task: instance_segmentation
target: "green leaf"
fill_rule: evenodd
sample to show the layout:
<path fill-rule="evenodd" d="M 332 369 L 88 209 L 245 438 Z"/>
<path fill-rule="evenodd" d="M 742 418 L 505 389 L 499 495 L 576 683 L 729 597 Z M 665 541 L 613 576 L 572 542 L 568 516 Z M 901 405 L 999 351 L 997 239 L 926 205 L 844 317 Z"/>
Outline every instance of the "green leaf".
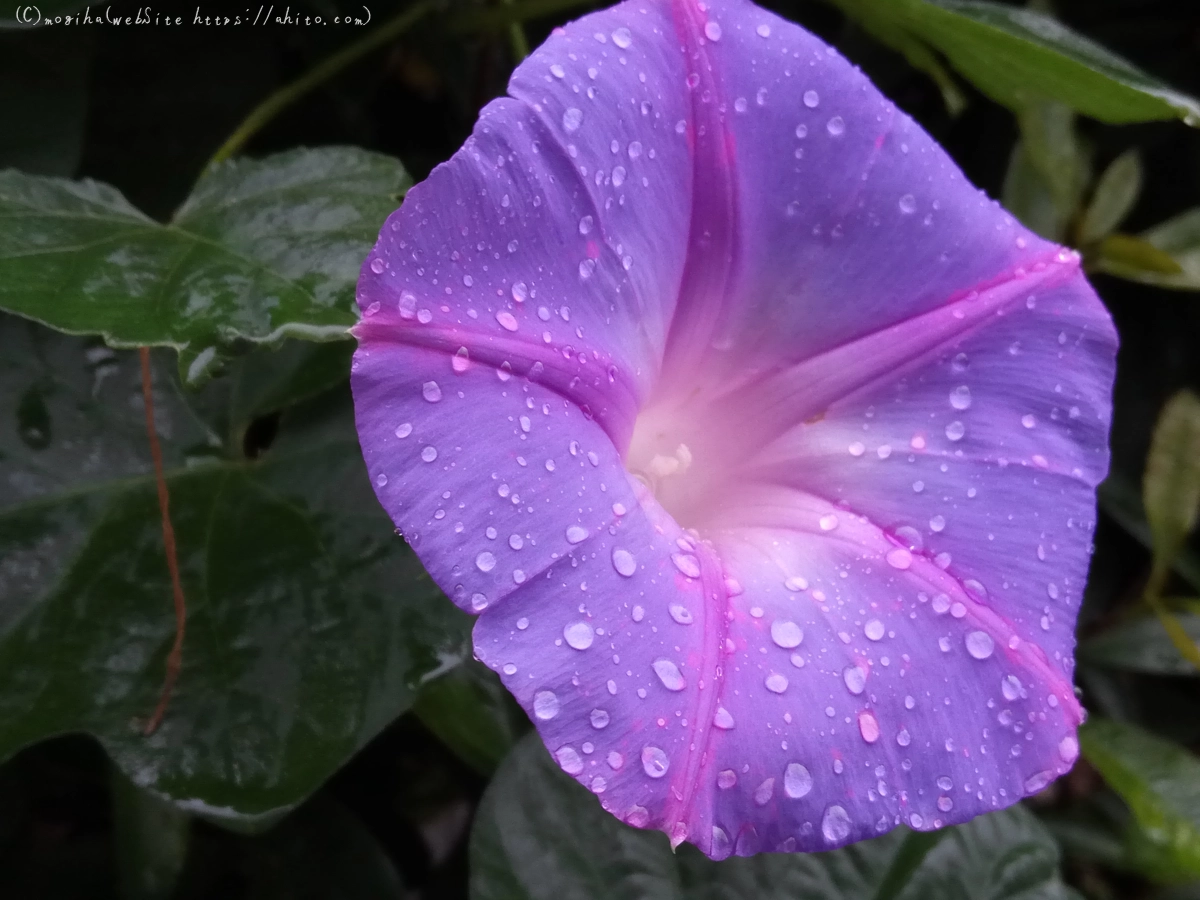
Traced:
<path fill-rule="evenodd" d="M 1200 208 L 1194 208 L 1143 232 L 1139 237 L 1139 245 L 1131 245 L 1129 237 L 1113 235 L 1109 240 L 1119 237 L 1125 238 L 1127 242 L 1109 247 L 1107 241 L 1102 245 L 1100 255 L 1094 266 L 1102 271 L 1124 278 L 1164 288 L 1182 290 L 1200 290 Z"/>
<path fill-rule="evenodd" d="M 925 43 L 945 56 L 952 66 L 992 99 L 1018 112 L 1037 99 L 1056 100 L 1083 114 L 1113 124 L 1177 118 L 1200 127 L 1200 101 L 1178 92 L 1046 15 L 1008 5 L 980 0 L 829 0 L 900 52 L 912 40 Z"/>
<path fill-rule="evenodd" d="M 1079 207 L 1091 174 L 1090 150 L 1080 141 L 1075 126 L 1076 115 L 1068 106 L 1052 102 L 1030 102 L 1017 114 L 1022 137 L 1012 151 L 1003 191 L 1003 201 L 1006 207 L 1032 230 L 1051 240 L 1063 242 Z"/>
<path fill-rule="evenodd" d="M 1101 239 L 1112 232 L 1128 214 L 1136 201 L 1141 189 L 1142 179 L 1142 167 L 1137 150 L 1130 150 L 1117 157 L 1101 175 L 1080 226 L 1079 244 L 1088 244 Z"/>
<path fill-rule="evenodd" d="M 1200 398 L 1186 390 L 1174 395 L 1163 408 L 1155 428 L 1147 461 L 1143 487 L 1146 515 L 1154 540 L 1154 562 L 1148 592 L 1158 593 L 1189 532 L 1195 527 L 1200 510 Z"/>
<path fill-rule="evenodd" d="M 632 829 L 602 810 L 596 797 L 556 767 L 535 733 L 520 741 L 498 771 L 479 807 L 471 840 L 471 900 L 591 900 L 653 897 L 657 900 L 857 900 L 895 898 L 902 900 L 941 900 L 1067 898 L 1058 870 L 1058 852 L 1053 840 L 1030 813 L 1020 805 L 948 830 L 934 846 L 933 836 L 896 829 L 888 835 L 825 854 L 768 853 L 714 863 L 686 843 L 673 855 L 665 834 Z M 905 876 L 898 886 L 893 872 Z"/>
<path fill-rule="evenodd" d="M 1098 488 L 1098 498 L 1100 509 L 1147 549 L 1152 551 L 1154 543 L 1150 528 L 1145 517 L 1141 492 L 1133 481 L 1114 469 Z M 1195 589 L 1200 590 L 1200 558 L 1185 546 L 1176 557 L 1173 567 L 1176 573 Z"/>
<path fill-rule="evenodd" d="M 1200 101 L 1172 89 L 1047 15 L 1011 6 L 979 0 L 902 0 L 913 31 L 948 57 L 951 64 L 992 99 L 1017 111 L 1035 98 L 1055 99 L 1086 115 L 1113 124 L 1180 118 L 1194 126 L 1200 126 Z"/>
<path fill-rule="evenodd" d="M 149 463 L 137 359 L 90 340 L 61 336 L 19 319 L 0 317 L 0 528 L 0 759 L 45 736 L 71 731 L 94 733 L 121 770 L 140 787 L 172 800 L 183 809 L 230 825 L 258 826 L 298 803 L 412 702 L 420 685 L 467 657 L 467 619 L 440 595 L 375 502 L 361 459 L 348 396 L 340 391 L 282 415 L 277 439 L 259 460 L 245 460 L 192 413 L 159 356 L 156 364 L 155 405 L 189 617 L 180 679 L 162 726 L 147 738 L 141 728 L 156 704 L 174 625 L 158 507 Z"/>
<path fill-rule="evenodd" d="M 481 774 L 488 776 L 492 774 L 520 736 L 529 729 L 529 724 L 520 708 L 490 669 L 472 660 L 464 663 L 425 685 L 417 699 L 414 711 L 424 725 L 465 762 Z"/>
<path fill-rule="evenodd" d="M 1080 729 L 1081 749 L 1088 760 L 1130 807 L 1139 828 L 1138 834 L 1131 837 L 1133 853 L 1153 851 L 1160 861 L 1169 864 L 1170 869 L 1161 874 L 1174 878 L 1200 877 L 1200 760 L 1182 748 L 1132 725 L 1109 720 L 1093 719 Z M 1148 847 L 1138 848 L 1138 841 L 1145 841 Z"/>
<path fill-rule="evenodd" d="M 1120 623 L 1081 643 L 1076 654 L 1078 660 L 1097 666 L 1161 675 L 1186 676 L 1200 675 L 1199 671 L 1183 656 L 1157 616 L 1143 616 L 1128 622 Z M 1178 621 L 1192 642 L 1200 643 L 1200 615 L 1178 615 Z"/>
<path fill-rule="evenodd" d="M 112 347 L 171 346 L 181 352 L 181 365 L 189 382 L 201 382 L 237 341 L 276 342 L 288 336 L 322 341 L 343 338 L 356 319 L 353 291 L 361 263 L 409 181 L 397 160 L 353 148 L 298 149 L 256 161 L 231 161 L 205 175 L 169 224 L 157 224 L 130 205 L 114 188 L 88 180 L 75 182 L 0 171 L 0 307 L 71 333 L 101 334 Z"/>
<path fill-rule="evenodd" d="M 123 900 L 164 900 L 171 897 L 186 858 L 191 827 L 191 817 L 163 799 L 137 787 L 124 775 L 114 769 L 110 780 L 118 866 Z"/>

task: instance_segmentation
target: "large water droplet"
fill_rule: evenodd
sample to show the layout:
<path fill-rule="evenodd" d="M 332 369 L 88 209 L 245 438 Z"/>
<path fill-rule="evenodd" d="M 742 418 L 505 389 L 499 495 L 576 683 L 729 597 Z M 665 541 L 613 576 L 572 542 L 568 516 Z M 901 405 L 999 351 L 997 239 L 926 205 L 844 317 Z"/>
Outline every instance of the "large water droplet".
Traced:
<path fill-rule="evenodd" d="M 686 553 L 674 553 L 671 558 L 677 569 L 683 574 L 692 578 L 696 578 L 700 577 L 701 571 L 699 561 L 696 556 Z"/>
<path fill-rule="evenodd" d="M 888 551 L 885 558 L 888 564 L 892 567 L 899 570 L 906 570 L 911 566 L 913 558 L 911 553 L 907 548 L 897 547 Z"/>
<path fill-rule="evenodd" d="M 577 131 L 581 124 L 583 119 L 583 113 L 580 109 L 572 107 L 567 109 L 563 114 L 562 119 L 562 124 L 565 131 L 571 133 Z"/>
<path fill-rule="evenodd" d="M 442 398 L 442 390 L 436 381 L 428 381 L 422 384 L 422 395 L 425 400 L 432 403 L 439 402 Z"/>
<path fill-rule="evenodd" d="M 864 633 L 867 638 L 873 641 L 879 641 L 884 637 L 886 629 L 883 623 L 878 618 L 867 622 L 864 627 Z"/>
<path fill-rule="evenodd" d="M 723 707 L 718 707 L 713 720 L 714 726 L 723 730 L 729 730 L 734 728 L 734 720 L 731 714 Z"/>
<path fill-rule="evenodd" d="M 1025 780 L 1024 785 L 1026 792 L 1030 794 L 1036 793 L 1044 789 L 1050 782 L 1054 776 L 1051 771 L 1040 771 L 1030 776 Z"/>
<path fill-rule="evenodd" d="M 547 721 L 556 717 L 560 710 L 559 700 L 553 691 L 545 690 L 536 693 L 534 699 L 534 715 L 540 720 Z"/>
<path fill-rule="evenodd" d="M 992 655 L 994 648 L 994 642 L 992 637 L 984 631 L 973 631 L 966 634 L 965 643 L 968 653 L 974 658 L 980 660 L 987 659 Z"/>
<path fill-rule="evenodd" d="M 385 268 L 385 262 L 377 256 L 370 264 L 371 271 L 376 274 L 382 274 Z"/>
<path fill-rule="evenodd" d="M 610 716 L 606 710 L 596 708 L 591 711 L 590 716 L 590 722 L 593 728 L 598 729 L 603 729 L 609 724 Z"/>
<path fill-rule="evenodd" d="M 1074 762 L 1077 758 L 1079 754 L 1079 744 L 1077 738 L 1072 735 L 1067 735 L 1061 739 L 1058 745 L 1058 750 L 1060 757 L 1064 762 L 1069 764 Z"/>
<path fill-rule="evenodd" d="M 868 743 L 875 743 L 878 739 L 880 735 L 880 727 L 878 722 L 874 715 L 869 711 L 865 711 L 858 714 L 858 722 L 860 733 L 864 741 Z"/>
<path fill-rule="evenodd" d="M 1007 701 L 1013 702 L 1021 698 L 1023 693 L 1023 688 L 1019 678 L 1011 674 L 1004 677 L 1001 684 L 1002 694 Z"/>
<path fill-rule="evenodd" d="M 819 519 L 819 526 L 822 531 L 830 531 L 836 529 L 839 523 L 837 516 L 831 513 L 823 516 Z"/>
<path fill-rule="evenodd" d="M 731 769 L 727 769 L 719 772 L 717 778 L 717 784 L 720 789 L 727 790 L 736 785 L 737 781 L 737 774 Z"/>
<path fill-rule="evenodd" d="M 422 460 L 427 463 L 433 462 L 437 457 L 438 453 L 436 448 L 431 445 L 427 445 L 422 449 L 421 456 Z"/>
<path fill-rule="evenodd" d="M 840 136 L 845 132 L 845 123 L 841 116 L 835 116 L 828 121 L 827 126 L 827 130 L 830 135 L 835 137 Z"/>
<path fill-rule="evenodd" d="M 789 763 L 785 769 L 784 782 L 784 792 L 789 798 L 796 799 L 804 798 L 812 789 L 813 780 L 809 770 L 800 763 Z"/>
<path fill-rule="evenodd" d="M 842 843 L 849 837 L 851 830 L 851 821 L 845 809 L 837 805 L 832 805 L 826 809 L 823 816 L 821 828 L 823 836 L 828 843 Z"/>
<path fill-rule="evenodd" d="M 650 778 L 660 778 L 665 775 L 669 767 L 669 759 L 663 750 L 654 746 L 645 746 L 642 750 L 641 757 L 643 769 Z"/>
<path fill-rule="evenodd" d="M 632 43 L 632 35 L 628 28 L 622 27 L 613 31 L 611 36 L 614 44 L 621 49 L 628 49 Z"/>
<path fill-rule="evenodd" d="M 705 35 L 709 40 L 714 42 L 719 40 L 722 33 L 720 25 L 714 21 L 710 21 L 705 24 L 704 29 Z"/>
<path fill-rule="evenodd" d="M 693 617 L 690 611 L 686 607 L 681 604 L 669 604 L 669 613 L 671 617 L 676 623 L 684 625 L 690 625 L 693 621 Z"/>
<path fill-rule="evenodd" d="M 972 401 L 971 393 L 968 385 L 961 385 L 950 390 L 949 399 L 950 405 L 955 409 L 961 411 L 970 408 Z"/>
<path fill-rule="evenodd" d="M 766 778 L 755 790 L 753 796 L 755 803 L 760 806 L 765 806 L 772 798 L 775 778 Z"/>
<path fill-rule="evenodd" d="M 803 95 L 803 101 L 805 106 L 809 108 L 816 108 L 819 104 L 819 94 L 814 90 L 808 90 Z"/>
<path fill-rule="evenodd" d="M 952 441 L 960 441 L 965 434 L 965 425 L 960 421 L 956 420 L 946 425 L 945 432 L 947 438 Z"/>
<path fill-rule="evenodd" d="M 583 771 L 584 765 L 582 759 L 574 748 L 569 746 L 565 746 L 556 751 L 556 758 L 561 768 L 570 775 L 578 775 Z"/>
<path fill-rule="evenodd" d="M 506 310 L 501 310 L 496 313 L 496 320 L 504 329 L 510 332 L 516 331 L 518 327 L 517 321 L 513 315 Z"/>
<path fill-rule="evenodd" d="M 843 671 L 843 679 L 847 688 L 852 694 L 857 695 L 861 694 L 865 688 L 867 673 L 861 668 L 857 666 L 848 666 Z"/>
<path fill-rule="evenodd" d="M 413 432 L 413 426 L 409 423 L 403 423 L 396 428 L 394 432 L 397 438 L 403 439 L 408 437 Z"/>
<path fill-rule="evenodd" d="M 572 525 L 567 528 L 565 535 L 568 542 L 573 545 L 580 543 L 588 538 L 590 532 L 585 528 L 578 525 Z"/>
<path fill-rule="evenodd" d="M 470 367 L 469 352 L 466 347 L 460 347 L 451 359 L 452 370 L 457 374 L 465 373 Z"/>
<path fill-rule="evenodd" d="M 771 673 L 765 680 L 765 685 L 768 690 L 774 693 L 781 694 L 786 691 L 788 685 L 788 681 L 787 677 L 779 673 Z"/>
<path fill-rule="evenodd" d="M 635 573 L 637 568 L 637 564 L 635 559 L 629 551 L 622 549 L 614 549 L 612 553 L 612 563 L 616 571 L 621 575 L 625 577 L 632 577 Z"/>
<path fill-rule="evenodd" d="M 775 620 L 771 626 L 771 637 L 775 644 L 784 649 L 791 649 L 800 645 L 804 637 L 803 630 L 795 622 L 784 620 Z"/>
<path fill-rule="evenodd" d="M 674 692 L 682 691 L 686 686 L 686 682 L 677 665 L 671 660 L 664 658 L 658 658 L 652 664 L 653 668 L 663 686 Z"/>
<path fill-rule="evenodd" d="M 910 194 L 904 194 L 899 200 L 899 208 L 902 213 L 907 214 L 911 214 L 915 212 L 917 205 L 914 195 Z"/>
<path fill-rule="evenodd" d="M 566 625 L 563 630 L 564 638 L 571 647 L 577 650 L 586 650 L 592 645 L 594 638 L 594 632 L 591 626 L 586 622 L 577 622 Z"/>
<path fill-rule="evenodd" d="M 477 556 L 475 561 L 478 569 L 483 572 L 489 572 L 493 570 L 496 564 L 496 558 L 492 552 L 488 551 L 482 551 Z"/>

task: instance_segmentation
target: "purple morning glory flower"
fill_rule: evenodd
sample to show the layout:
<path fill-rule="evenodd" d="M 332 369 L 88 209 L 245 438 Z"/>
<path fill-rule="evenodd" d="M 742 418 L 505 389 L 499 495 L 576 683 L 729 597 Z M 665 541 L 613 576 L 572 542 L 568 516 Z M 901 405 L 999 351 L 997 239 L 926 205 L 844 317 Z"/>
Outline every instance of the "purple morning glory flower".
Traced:
<path fill-rule="evenodd" d="M 560 29 L 513 74 L 509 96 L 488 104 L 467 144 L 418 187 L 387 223 L 362 272 L 353 382 L 362 447 L 380 499 L 439 585 L 477 619 L 474 648 L 526 708 L 556 761 L 623 821 L 693 842 L 712 858 L 767 850 L 826 850 L 906 824 L 922 830 L 957 823 L 1040 790 L 1074 763 L 1082 711 L 1071 687 L 1073 628 L 1085 581 L 1098 482 L 1105 474 L 1115 331 L 1071 252 L 1037 238 L 969 184 L 944 151 L 831 48 L 793 24 L 742 0 L 631 0 Z"/>

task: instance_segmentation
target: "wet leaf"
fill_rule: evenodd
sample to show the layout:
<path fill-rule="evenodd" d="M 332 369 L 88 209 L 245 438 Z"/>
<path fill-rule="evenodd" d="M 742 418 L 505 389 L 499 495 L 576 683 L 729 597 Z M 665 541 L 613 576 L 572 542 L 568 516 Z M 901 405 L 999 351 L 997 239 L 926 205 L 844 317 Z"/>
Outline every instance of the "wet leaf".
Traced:
<path fill-rule="evenodd" d="M 1174 217 L 1144 232 L 1136 238 L 1123 235 L 1111 235 L 1101 246 L 1094 266 L 1099 270 L 1124 278 L 1164 288 L 1180 290 L 1200 290 L 1200 207 Z"/>
<path fill-rule="evenodd" d="M 1142 181 L 1142 167 L 1137 150 L 1130 150 L 1117 157 L 1101 175 L 1080 226 L 1079 244 L 1088 244 L 1103 238 L 1115 229 L 1131 210 L 1140 193 Z"/>
<path fill-rule="evenodd" d="M 164 225 L 147 218 L 112 187 L 88 180 L 72 181 L 0 171 L 0 307 L 68 332 L 101 334 L 111 346 L 169 346 L 181 351 L 181 367 L 189 383 L 203 380 L 238 341 L 276 342 L 288 337 L 322 340 L 344 339 L 356 318 L 352 298 L 359 269 L 386 215 L 396 207 L 409 179 L 397 160 L 351 147 L 288 151 L 259 161 L 237 160 L 222 164 L 203 177 L 170 222 Z"/>
<path fill-rule="evenodd" d="M 1022 137 L 1012 151 L 1003 191 L 1003 204 L 1029 227 L 1048 239 L 1063 242 L 1067 238 L 1068 227 L 1079 208 L 1085 188 L 1091 176 L 1090 151 L 1080 140 L 1075 127 L 1076 116 L 1070 108 L 1060 103 L 1030 102 L 1017 114 Z"/>
<path fill-rule="evenodd" d="M 1149 593 L 1158 593 L 1189 532 L 1194 528 L 1200 515 L 1200 400 L 1189 391 L 1181 391 L 1168 400 L 1158 419 L 1148 456 L 1143 488 L 1146 515 L 1154 540 L 1154 562 Z"/>
<path fill-rule="evenodd" d="M 466 619 L 442 598 L 374 502 L 358 448 L 348 397 L 339 392 L 283 415 L 278 438 L 259 461 L 246 460 L 192 413 L 162 356 L 156 359 L 155 403 L 189 615 L 182 674 L 162 727 L 148 738 L 140 730 L 157 699 L 174 625 L 155 489 L 150 473 L 137 359 L 89 340 L 58 335 L 18 319 L 0 317 L 0 481 L 9 486 L 0 503 L 0 728 L 0 759 L 45 736 L 76 730 L 96 735 L 123 773 L 141 787 L 211 820 L 248 827 L 272 821 L 307 795 L 412 702 L 420 685 L 468 656 Z M 38 447 L 23 436 L 17 401 L 35 388 L 46 411 L 50 440 Z"/>
<path fill-rule="evenodd" d="M 657 900 L 793 900 L 859 900 L 884 897 L 902 900 L 941 900 L 1063 898 L 1071 896 L 1059 877 L 1057 846 L 1036 819 L 1021 806 L 980 817 L 968 824 L 948 829 L 935 846 L 931 835 L 897 829 L 882 837 L 823 854 L 771 854 L 713 862 L 686 843 L 674 855 L 664 834 L 633 829 L 601 810 L 598 798 L 557 768 L 535 734 L 516 745 L 489 787 L 476 818 L 471 847 L 472 900 L 582 900 L 653 897 Z"/>
<path fill-rule="evenodd" d="M 1154 853 L 1160 875 L 1181 879 L 1200 877 L 1200 760 L 1181 747 L 1157 737 L 1133 725 L 1109 720 L 1093 719 L 1080 729 L 1081 749 L 1088 760 L 1131 808 L 1139 831 L 1127 837 L 1133 855 Z"/>
<path fill-rule="evenodd" d="M 1079 660 L 1093 665 L 1151 674 L 1188 676 L 1200 675 L 1200 671 L 1182 655 L 1158 616 L 1145 616 L 1117 624 L 1081 643 L 1076 654 Z M 1200 643 L 1200 615 L 1177 615 L 1177 620 L 1192 643 Z"/>

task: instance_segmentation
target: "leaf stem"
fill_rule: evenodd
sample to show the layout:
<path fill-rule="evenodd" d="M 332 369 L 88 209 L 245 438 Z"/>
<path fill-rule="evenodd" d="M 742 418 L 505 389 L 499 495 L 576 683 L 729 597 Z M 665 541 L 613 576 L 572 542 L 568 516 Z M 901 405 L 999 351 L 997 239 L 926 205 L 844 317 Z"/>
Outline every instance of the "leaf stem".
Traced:
<path fill-rule="evenodd" d="M 183 644 L 186 621 L 186 606 L 178 564 L 175 537 L 169 514 L 169 494 L 165 478 L 162 452 L 155 425 L 150 357 L 148 347 L 141 346 L 139 352 L 147 434 L 152 456 L 162 527 L 166 560 L 172 584 L 176 628 L 173 646 L 167 657 L 164 681 L 157 705 L 143 732 L 147 736 L 153 733 L 161 723 L 181 669 Z"/>
<path fill-rule="evenodd" d="M 434 0 L 420 0 L 359 40 L 348 45 L 324 60 L 300 78 L 279 89 L 254 108 L 238 127 L 213 155 L 206 167 L 205 171 L 239 153 L 247 142 L 269 122 L 290 105 L 364 56 L 393 40 L 434 8 Z"/>

